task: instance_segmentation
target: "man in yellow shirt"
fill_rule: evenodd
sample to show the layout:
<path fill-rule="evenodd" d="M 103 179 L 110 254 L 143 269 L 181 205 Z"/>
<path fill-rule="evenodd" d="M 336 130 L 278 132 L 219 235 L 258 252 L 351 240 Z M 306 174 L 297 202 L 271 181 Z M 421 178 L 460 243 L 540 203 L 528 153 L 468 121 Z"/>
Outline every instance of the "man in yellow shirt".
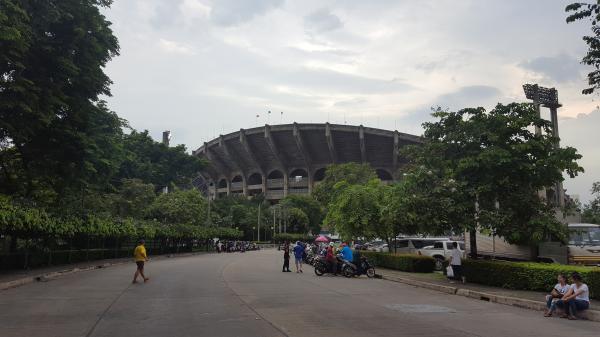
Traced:
<path fill-rule="evenodd" d="M 137 269 L 134 275 L 133 283 L 137 283 L 137 279 L 140 274 L 144 278 L 144 282 L 146 282 L 150 279 L 144 276 L 144 265 L 145 261 L 149 261 L 147 256 L 145 247 L 144 246 L 145 242 L 142 238 L 142 240 L 140 240 L 134 251 L 134 257 L 137 267 Z"/>

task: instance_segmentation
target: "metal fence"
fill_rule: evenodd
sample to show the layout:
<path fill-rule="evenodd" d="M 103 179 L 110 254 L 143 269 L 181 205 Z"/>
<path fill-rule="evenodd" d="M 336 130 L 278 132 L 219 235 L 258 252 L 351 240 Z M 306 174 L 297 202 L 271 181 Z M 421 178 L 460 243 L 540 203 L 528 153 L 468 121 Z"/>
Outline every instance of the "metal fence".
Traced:
<path fill-rule="evenodd" d="M 26 269 L 76 263 L 96 260 L 131 257 L 137 241 L 131 239 L 109 238 L 98 238 L 85 236 L 66 239 L 46 238 L 28 239 L 12 238 L 8 236 L 0 237 L 0 270 Z M 205 241 L 188 239 L 186 240 L 157 239 L 146 241 L 145 245 L 148 255 L 155 255 L 189 252 L 212 249 L 212 240 Z"/>

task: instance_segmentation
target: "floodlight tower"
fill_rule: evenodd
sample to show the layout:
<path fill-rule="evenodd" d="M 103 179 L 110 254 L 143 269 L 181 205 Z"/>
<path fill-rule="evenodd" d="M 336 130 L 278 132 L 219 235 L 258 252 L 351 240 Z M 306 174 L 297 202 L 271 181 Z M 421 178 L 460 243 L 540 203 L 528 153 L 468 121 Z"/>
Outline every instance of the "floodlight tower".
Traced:
<path fill-rule="evenodd" d="M 551 117 L 552 133 L 556 140 L 554 145 L 557 149 L 560 147 L 558 126 L 557 109 L 562 106 L 558 101 L 558 91 L 554 88 L 547 88 L 539 86 L 536 84 L 524 84 L 523 87 L 526 97 L 527 98 L 532 100 L 536 107 L 538 115 L 538 117 L 541 117 L 541 106 L 549 108 Z M 555 189 L 554 199 L 556 206 L 564 206 L 564 190 L 561 182 L 556 182 Z M 536 126 L 535 131 L 536 135 L 541 135 L 541 128 Z"/>

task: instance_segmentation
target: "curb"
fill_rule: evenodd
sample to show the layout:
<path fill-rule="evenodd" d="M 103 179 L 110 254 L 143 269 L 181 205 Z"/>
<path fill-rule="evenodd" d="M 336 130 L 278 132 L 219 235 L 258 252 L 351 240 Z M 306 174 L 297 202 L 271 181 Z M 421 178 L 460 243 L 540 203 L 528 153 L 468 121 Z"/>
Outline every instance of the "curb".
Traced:
<path fill-rule="evenodd" d="M 406 278 L 394 276 L 389 276 L 383 275 L 383 279 L 394 282 L 402 283 L 413 286 L 437 291 L 453 295 L 461 296 L 480 300 L 532 310 L 538 311 L 542 311 L 546 309 L 546 306 L 544 302 L 507 296 L 497 295 L 479 291 L 442 285 Z M 591 321 L 600 322 L 600 311 L 594 310 L 586 310 L 580 314 L 580 317 Z"/>
<path fill-rule="evenodd" d="M 130 259 L 122 261 L 108 262 L 91 265 L 84 267 L 77 267 L 56 271 L 29 276 L 10 281 L 0 283 L 0 291 L 18 287 L 36 282 L 45 282 L 76 273 L 111 267 L 112 266 L 127 264 L 131 263 Z M 210 253 L 211 252 L 198 252 L 194 253 L 172 254 L 165 255 L 161 255 L 153 257 L 152 260 L 159 260 L 171 258 L 187 257 L 192 256 Z"/>

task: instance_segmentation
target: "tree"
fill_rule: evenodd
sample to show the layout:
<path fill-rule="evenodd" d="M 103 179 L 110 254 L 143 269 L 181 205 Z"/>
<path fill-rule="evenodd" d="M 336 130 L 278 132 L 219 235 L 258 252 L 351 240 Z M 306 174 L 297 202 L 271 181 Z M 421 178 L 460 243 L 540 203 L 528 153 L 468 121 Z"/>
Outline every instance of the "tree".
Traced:
<path fill-rule="evenodd" d="M 308 230 L 314 234 L 318 234 L 320 231 L 322 222 L 324 217 L 323 210 L 319 202 L 311 196 L 301 195 L 289 195 L 281 200 L 280 204 L 284 207 L 289 208 L 296 208 L 301 210 L 308 218 Z"/>
<path fill-rule="evenodd" d="M 325 220 L 325 224 L 336 229 L 345 240 L 355 238 L 359 238 L 371 239 L 377 237 L 384 238 L 389 242 L 393 234 L 391 227 L 386 225 L 381 219 L 381 209 L 386 187 L 376 178 L 363 185 L 357 184 L 351 185 L 343 181 L 333 186 L 333 191 L 336 195 L 334 199 L 328 204 L 328 211 Z"/>
<path fill-rule="evenodd" d="M 292 233 L 297 233 L 304 234 L 308 232 L 309 218 L 303 210 L 299 208 L 290 208 L 286 214 L 288 222 L 288 231 Z"/>
<path fill-rule="evenodd" d="M 333 188 L 338 182 L 345 181 L 350 185 L 357 184 L 365 184 L 373 179 L 377 178 L 375 170 L 367 164 L 352 163 L 336 164 L 328 166 L 325 172 L 325 177 L 316 188 L 314 193 L 315 199 L 319 201 L 323 205 L 328 205 L 334 196 Z"/>
<path fill-rule="evenodd" d="M 118 43 L 110 28 L 110 24 L 100 12 L 99 8 L 110 6 L 111 0 L 57 1 L 0 0 L 0 142 L 3 146 L 1 160 L 4 173 L 2 184 L 11 193 L 20 193 L 24 198 L 51 203 L 60 203 L 60 198 L 74 191 L 85 191 L 87 185 L 106 181 L 118 166 L 119 146 L 117 141 L 121 134 L 122 121 L 113 113 L 109 111 L 99 97 L 103 95 L 110 95 L 109 86 L 111 82 L 104 72 L 105 64 L 120 51 Z"/>
<path fill-rule="evenodd" d="M 584 36 L 583 39 L 588 46 L 587 54 L 582 58 L 582 63 L 588 65 L 593 66 L 594 70 L 587 74 L 589 87 L 582 91 L 583 94 L 590 94 L 600 87 L 600 26 L 597 25 L 600 23 L 600 6 L 597 2 L 596 4 L 580 2 L 576 2 L 569 5 L 565 8 L 565 12 L 572 13 L 567 16 L 566 22 L 571 23 L 580 20 L 589 19 L 591 23 L 592 36 Z"/>
<path fill-rule="evenodd" d="M 202 226 L 206 224 L 207 208 L 207 201 L 198 190 L 191 189 L 189 190 L 176 190 L 172 192 L 159 195 L 149 207 L 147 216 L 151 219 L 155 219 L 163 223 L 170 224 L 189 224 L 198 226 Z"/>
<path fill-rule="evenodd" d="M 594 198 L 588 203 L 584 205 L 582 215 L 582 221 L 586 223 L 600 224 L 600 182 L 594 182 L 591 191 Z"/>
<path fill-rule="evenodd" d="M 554 216 L 554 205 L 539 197 L 539 191 L 553 186 L 564 179 L 563 172 L 573 177 L 584 170 L 575 162 L 581 157 L 573 147 L 559 148 L 555 146 L 557 140 L 552 136 L 551 123 L 538 117 L 534 105 L 513 103 L 508 105 L 499 104 L 487 113 L 484 108 L 463 109 L 457 112 L 437 110 L 433 115 L 438 121 L 424 124 L 424 135 L 425 143 L 421 146 L 407 148 L 407 154 L 412 162 L 406 173 L 414 179 L 425 179 L 431 185 L 416 195 L 423 200 L 414 212 L 430 221 L 432 216 L 436 218 L 431 224 L 446 224 L 453 232 L 471 231 L 471 254 L 477 254 L 473 235 L 478 225 L 505 238 L 509 243 L 534 244 L 551 235 L 561 238 L 565 237 L 565 230 Z M 534 126 L 540 127 L 543 132 L 540 136 L 532 132 Z M 435 206 L 431 210 L 426 208 L 429 203 Z"/>
<path fill-rule="evenodd" d="M 192 179 L 195 178 L 205 163 L 197 157 L 188 154 L 184 145 L 180 145 L 173 147 L 154 141 L 150 136 L 147 130 L 140 132 L 133 130 L 130 134 L 124 136 L 123 145 L 126 157 L 119 169 L 118 177 L 129 179 L 136 178 L 155 185 L 158 188 L 167 186 L 184 188 L 189 186 Z"/>

